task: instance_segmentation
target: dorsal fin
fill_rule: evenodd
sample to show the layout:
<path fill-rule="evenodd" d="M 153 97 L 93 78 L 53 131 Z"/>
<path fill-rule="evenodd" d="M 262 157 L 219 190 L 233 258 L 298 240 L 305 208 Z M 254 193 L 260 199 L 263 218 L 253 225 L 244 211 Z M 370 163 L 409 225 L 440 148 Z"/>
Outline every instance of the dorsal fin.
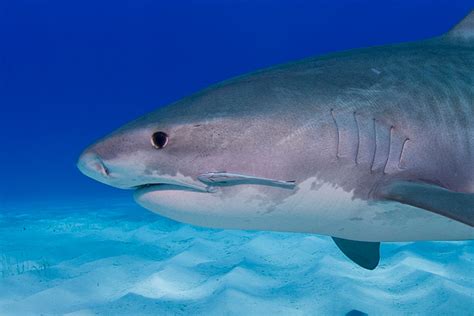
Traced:
<path fill-rule="evenodd" d="M 448 38 L 465 41 L 474 41 L 474 10 L 472 10 L 469 14 L 456 25 L 448 32 L 444 35 Z"/>

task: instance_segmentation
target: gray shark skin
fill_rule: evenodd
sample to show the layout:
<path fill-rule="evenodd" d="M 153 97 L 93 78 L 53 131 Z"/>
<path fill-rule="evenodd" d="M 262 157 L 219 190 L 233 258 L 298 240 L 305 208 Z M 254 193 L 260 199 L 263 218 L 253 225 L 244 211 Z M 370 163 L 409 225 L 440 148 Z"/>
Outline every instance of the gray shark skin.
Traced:
<path fill-rule="evenodd" d="M 373 270 L 379 262 L 379 241 L 455 240 L 474 239 L 474 11 L 444 36 L 423 41 L 347 51 L 272 67 L 223 82 L 153 112 L 126 125 L 87 148 L 79 159 L 78 167 L 86 175 L 106 184 L 123 189 L 134 189 L 136 201 L 147 209 L 179 221 L 206 227 L 315 233 L 333 236 L 339 248 L 350 258 L 363 267 Z M 166 140 L 156 145 L 155 132 L 165 132 Z"/>

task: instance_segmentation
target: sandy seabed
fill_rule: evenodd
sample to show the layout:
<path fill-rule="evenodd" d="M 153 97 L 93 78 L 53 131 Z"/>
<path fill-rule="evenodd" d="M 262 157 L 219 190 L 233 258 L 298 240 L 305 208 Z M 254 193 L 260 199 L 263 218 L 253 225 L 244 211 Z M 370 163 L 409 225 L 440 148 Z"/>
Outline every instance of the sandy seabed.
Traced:
<path fill-rule="evenodd" d="M 382 244 L 382 263 L 375 271 L 366 271 L 346 259 L 329 238 L 317 235 L 204 229 L 174 222 L 143 210 L 132 202 L 116 201 L 112 202 L 71 203 L 67 206 L 44 205 L 0 209 L 0 315 L 248 315 L 474 315 L 474 241 L 446 242 L 393 243 Z"/>

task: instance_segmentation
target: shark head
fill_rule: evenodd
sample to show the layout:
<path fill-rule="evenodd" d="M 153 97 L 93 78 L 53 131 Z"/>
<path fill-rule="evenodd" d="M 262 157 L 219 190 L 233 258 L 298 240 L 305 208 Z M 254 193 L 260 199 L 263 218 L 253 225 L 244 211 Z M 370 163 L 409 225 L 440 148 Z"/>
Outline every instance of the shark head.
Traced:
<path fill-rule="evenodd" d="M 81 172 L 93 179 L 116 188 L 133 190 L 136 201 L 148 209 L 178 220 L 212 227 L 229 227 L 235 224 L 202 222 L 211 217 L 212 212 L 221 212 L 218 218 L 238 217 L 242 208 L 255 209 L 256 213 L 247 213 L 246 220 L 276 203 L 276 200 L 295 192 L 294 180 L 298 180 L 298 176 L 294 171 L 305 165 L 303 154 L 294 150 L 296 143 L 303 141 L 295 135 L 304 131 L 298 131 L 292 136 L 288 134 L 291 116 L 269 111 L 256 113 L 255 108 L 266 109 L 270 107 L 255 107 L 256 103 L 268 102 L 261 93 L 257 93 L 251 84 L 238 83 L 221 85 L 157 110 L 122 127 L 88 147 L 81 155 L 77 165 Z"/>

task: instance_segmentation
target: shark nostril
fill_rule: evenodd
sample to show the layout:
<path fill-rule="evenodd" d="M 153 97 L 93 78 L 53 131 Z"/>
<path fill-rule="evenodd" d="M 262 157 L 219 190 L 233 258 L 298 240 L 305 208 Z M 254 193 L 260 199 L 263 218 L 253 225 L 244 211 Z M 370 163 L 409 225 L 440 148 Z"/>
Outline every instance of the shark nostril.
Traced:
<path fill-rule="evenodd" d="M 110 173 L 109 169 L 106 166 L 102 160 L 98 155 L 94 153 L 87 152 L 83 154 L 79 157 L 78 168 L 85 174 L 90 176 L 94 174 L 99 174 L 105 177 L 109 177 Z"/>
<path fill-rule="evenodd" d="M 109 176 L 109 171 L 108 169 L 100 159 L 96 159 L 98 160 L 94 163 L 94 168 L 104 176 Z"/>

